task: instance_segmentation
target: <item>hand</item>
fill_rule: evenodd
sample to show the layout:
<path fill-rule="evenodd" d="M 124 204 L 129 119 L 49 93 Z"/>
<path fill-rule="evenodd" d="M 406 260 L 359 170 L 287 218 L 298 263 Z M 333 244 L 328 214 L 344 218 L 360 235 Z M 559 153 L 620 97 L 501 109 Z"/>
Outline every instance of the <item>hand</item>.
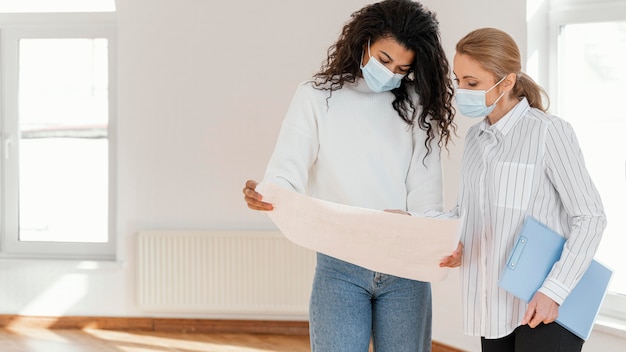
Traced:
<path fill-rule="evenodd" d="M 459 243 L 456 250 L 449 256 L 445 258 L 440 262 L 439 266 L 442 267 L 452 267 L 450 268 L 458 267 L 461 265 L 464 246 L 460 241 Z"/>
<path fill-rule="evenodd" d="M 533 329 L 541 323 L 547 324 L 555 321 L 558 316 L 559 305 L 550 298 L 541 292 L 537 292 L 530 301 L 525 315 L 520 325 L 528 324 Z"/>
<path fill-rule="evenodd" d="M 244 189 L 243 188 L 244 200 L 246 201 L 247 205 L 250 209 L 262 211 L 269 211 L 273 210 L 272 204 L 268 203 L 262 201 L 262 195 L 254 190 L 258 184 L 258 182 L 251 180 L 247 180 Z"/>
<path fill-rule="evenodd" d="M 395 209 L 387 209 L 383 211 L 397 214 L 406 215 L 412 215 L 408 212 L 403 210 Z"/>

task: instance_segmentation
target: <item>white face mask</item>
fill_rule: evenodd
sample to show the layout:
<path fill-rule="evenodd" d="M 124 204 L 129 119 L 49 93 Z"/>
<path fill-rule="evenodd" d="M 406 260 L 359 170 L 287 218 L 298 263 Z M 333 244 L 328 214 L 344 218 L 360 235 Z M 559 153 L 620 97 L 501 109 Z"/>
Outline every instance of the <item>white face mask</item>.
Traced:
<path fill-rule="evenodd" d="M 492 105 L 488 106 L 486 104 L 486 94 L 503 81 L 507 77 L 505 76 L 493 86 L 487 90 L 483 90 L 457 89 L 455 95 L 457 106 L 464 116 L 476 118 L 477 117 L 483 117 L 491 113 L 495 107 L 497 102 L 503 97 L 506 92 L 503 92 Z"/>
<path fill-rule="evenodd" d="M 365 66 L 361 65 L 363 76 L 369 88 L 373 91 L 378 93 L 391 90 L 400 87 L 402 79 L 407 75 L 401 74 L 395 74 L 371 55 L 370 50 L 370 43 L 368 40 L 368 51 L 369 61 Z"/>

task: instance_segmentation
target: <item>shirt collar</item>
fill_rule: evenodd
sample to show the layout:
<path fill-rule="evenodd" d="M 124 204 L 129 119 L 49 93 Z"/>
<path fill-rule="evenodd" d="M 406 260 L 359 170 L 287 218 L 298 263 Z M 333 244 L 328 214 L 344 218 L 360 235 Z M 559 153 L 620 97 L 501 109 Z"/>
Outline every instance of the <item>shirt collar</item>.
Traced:
<path fill-rule="evenodd" d="M 517 104 L 498 121 L 493 125 L 490 124 L 488 118 L 485 117 L 481 123 L 480 128 L 483 131 L 493 131 L 497 130 L 504 135 L 508 134 L 522 118 L 530 108 L 530 106 L 525 96 Z"/>

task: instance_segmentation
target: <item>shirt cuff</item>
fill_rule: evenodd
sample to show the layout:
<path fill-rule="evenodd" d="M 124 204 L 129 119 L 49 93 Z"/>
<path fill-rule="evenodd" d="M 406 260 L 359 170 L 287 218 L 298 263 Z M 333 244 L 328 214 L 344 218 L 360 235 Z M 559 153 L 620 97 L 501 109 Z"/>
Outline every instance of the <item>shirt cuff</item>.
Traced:
<path fill-rule="evenodd" d="M 557 281 L 553 279 L 548 278 L 544 282 L 542 287 L 537 291 L 544 294 L 553 300 L 558 304 L 561 305 L 570 293 L 570 291 L 563 285 Z"/>

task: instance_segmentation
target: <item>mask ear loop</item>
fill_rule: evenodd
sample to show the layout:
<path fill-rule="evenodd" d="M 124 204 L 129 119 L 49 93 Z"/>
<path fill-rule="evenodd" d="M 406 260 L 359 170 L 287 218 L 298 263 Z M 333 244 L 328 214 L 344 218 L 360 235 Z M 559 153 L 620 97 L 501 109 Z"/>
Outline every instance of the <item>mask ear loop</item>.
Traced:
<path fill-rule="evenodd" d="M 507 76 L 505 75 L 504 77 L 493 86 L 487 90 L 486 89 L 485 94 L 487 93 L 497 86 L 503 81 L 505 80 Z M 495 105 L 506 93 L 506 91 L 505 91 L 497 98 L 491 106 Z"/>
<path fill-rule="evenodd" d="M 504 92 L 496 99 L 492 105 L 494 105 L 505 95 L 506 91 Z"/>
<path fill-rule="evenodd" d="M 360 61 L 360 64 L 361 68 L 364 67 L 363 62 L 364 55 L 364 51 L 363 49 Z M 368 57 L 370 57 L 371 59 L 370 44 L 371 39 L 368 39 Z"/>
<path fill-rule="evenodd" d="M 490 88 L 489 89 L 484 92 L 487 93 L 497 86 L 503 81 L 505 80 L 507 76 L 505 74 L 505 76 Z"/>

